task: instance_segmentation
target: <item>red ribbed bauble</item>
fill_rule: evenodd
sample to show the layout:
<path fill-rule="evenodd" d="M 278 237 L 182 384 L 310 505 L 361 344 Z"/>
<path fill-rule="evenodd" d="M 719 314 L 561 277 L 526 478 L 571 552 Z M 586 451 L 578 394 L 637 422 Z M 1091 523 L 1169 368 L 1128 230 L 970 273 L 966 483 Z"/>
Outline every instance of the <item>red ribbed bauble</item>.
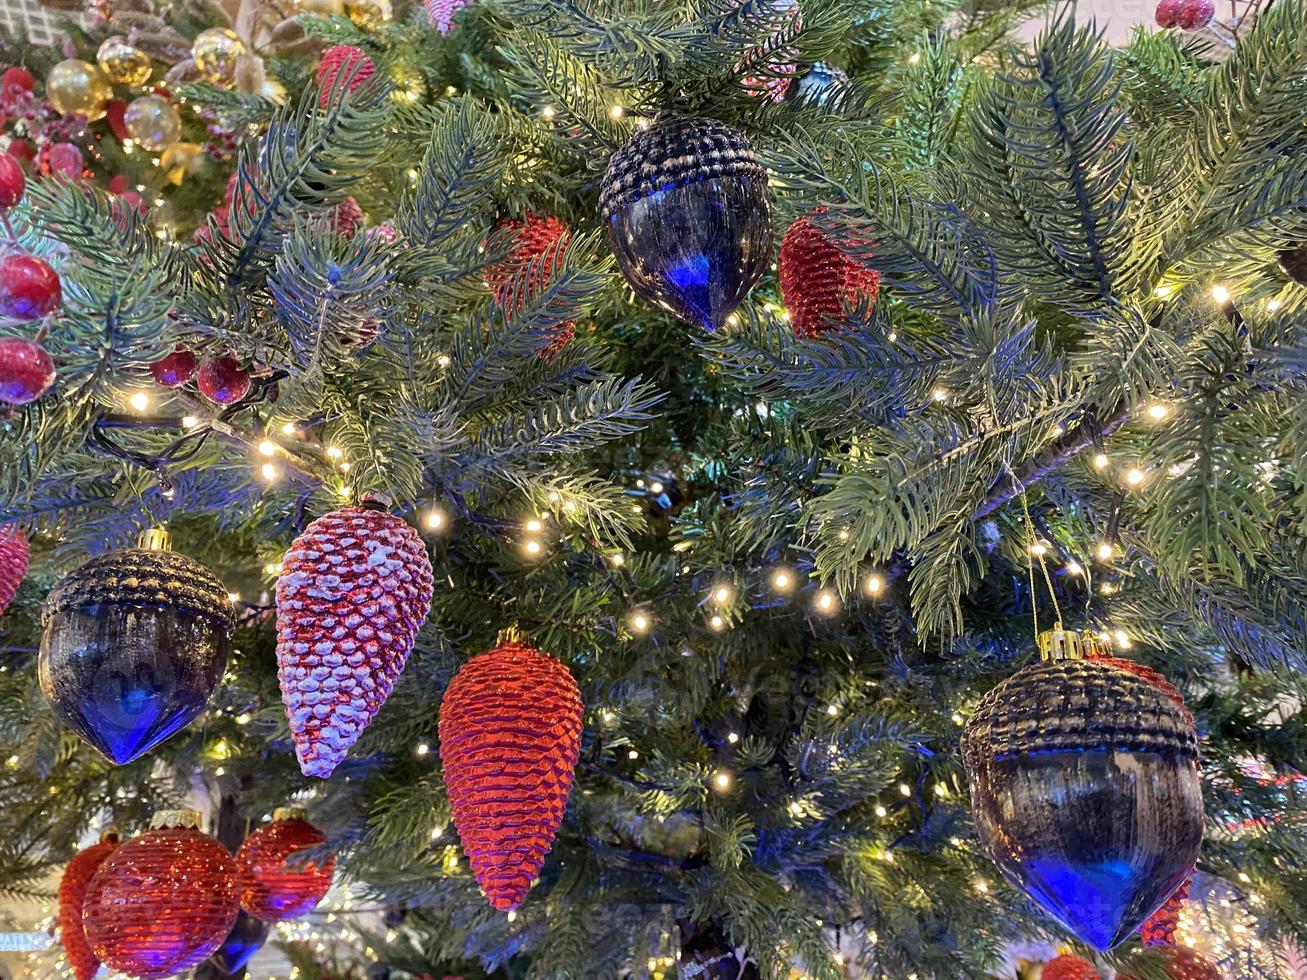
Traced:
<path fill-rule="evenodd" d="M 439 721 L 440 753 L 448 795 L 462 846 L 481 888 L 495 909 L 510 910 L 521 904 L 544 863 L 562 821 L 579 756 L 583 706 L 578 686 L 565 666 L 509 633 L 495 649 L 471 659 L 458 672 L 443 695 Z"/>
<path fill-rule="evenodd" d="M 0 153 L 0 211 L 8 211 L 18 204 L 25 192 L 26 178 L 21 163 L 13 156 L 8 153 Z"/>
<path fill-rule="evenodd" d="M 56 374 L 53 362 L 41 345 L 22 338 L 11 337 L 0 339 L 0 402 L 17 405 L 30 403 L 45 393 L 54 382 Z"/>
<path fill-rule="evenodd" d="M 224 846 L 198 829 L 199 814 L 192 811 L 175 811 L 156 814 L 151 830 L 120 846 L 104 861 L 90 882 L 82 913 L 86 935 L 96 955 L 112 969 L 146 980 L 170 977 L 196 966 L 221 946 L 236 920 L 239 904 L 236 862 Z"/>
<path fill-rule="evenodd" d="M 119 836 L 114 830 L 103 834 L 100 842 L 83 850 L 73 857 L 65 868 L 58 891 L 59 911 L 59 935 L 76 980 L 91 980 L 99 969 L 100 961 L 87 940 L 83 924 L 83 905 L 91 879 L 100 866 L 118 846 Z"/>
<path fill-rule="evenodd" d="M 1080 956 L 1067 954 L 1059 956 L 1045 964 L 1040 975 L 1041 980 L 1101 980 L 1099 972 L 1092 962 Z"/>
<path fill-rule="evenodd" d="M 368 54 L 360 48 L 350 45 L 336 45 L 329 48 L 323 53 L 317 69 L 317 80 L 320 88 L 319 105 L 324 108 L 330 104 L 334 96 L 338 98 L 338 87 L 343 86 L 344 90 L 352 93 L 374 76 L 376 71 L 375 64 Z M 347 79 L 342 83 L 337 80 L 342 78 Z"/>
<path fill-rule="evenodd" d="M 1179 707 L 1187 720 L 1192 725 L 1195 721 L 1185 705 L 1183 696 L 1163 674 L 1152 668 L 1131 659 L 1097 654 L 1090 654 L 1085 658 L 1127 671 L 1144 680 Z"/>
<path fill-rule="evenodd" d="M 1188 898 L 1192 879 L 1187 879 L 1162 906 L 1143 922 L 1138 930 L 1144 946 L 1173 946 L 1177 942 L 1175 937 L 1182 905 Z"/>
<path fill-rule="evenodd" d="M 1190 948 L 1178 946 L 1171 946 L 1150 950 L 1148 955 L 1161 957 L 1169 980 L 1222 980 L 1221 972 L 1205 958 Z M 1118 972 L 1115 980 L 1141 980 L 1135 975 L 1128 972 Z"/>
<path fill-rule="evenodd" d="M 778 264 L 780 283 L 784 303 L 790 313 L 792 330 L 800 337 L 813 338 L 832 328 L 831 320 L 838 321 L 850 310 L 855 309 L 865 297 L 867 303 L 874 303 L 879 293 L 881 276 L 879 272 L 866 268 L 843 253 L 836 244 L 809 217 L 800 217 L 790 227 L 781 243 Z"/>
<path fill-rule="evenodd" d="M 218 404 L 227 405 L 240 401 L 248 394 L 251 386 L 250 375 L 233 356 L 224 355 L 207 360 L 199 367 L 196 377 L 197 384 L 202 394 L 211 401 Z"/>
<path fill-rule="evenodd" d="M 280 686 L 301 770 L 306 775 L 327 778 L 341 762 L 388 697 L 431 607 L 433 571 L 424 543 L 416 531 L 399 518 L 380 509 L 380 500 L 372 500 L 359 507 L 347 507 L 318 518 L 297 538 L 286 553 L 277 585 L 277 655 Z"/>
<path fill-rule="evenodd" d="M 174 351 L 150 365 L 151 374 L 156 382 L 167 387 L 178 387 L 187 383 L 195 376 L 198 365 L 198 357 L 191 351 L 178 347 Z"/>
<path fill-rule="evenodd" d="M 0 316 L 22 320 L 37 320 L 49 314 L 59 307 L 61 299 L 61 284 L 58 275 L 45 261 L 32 255 L 11 253 L 0 259 Z"/>
<path fill-rule="evenodd" d="M 0 615 L 7 610 L 27 572 L 30 554 L 29 544 L 26 534 L 16 525 L 2 525 L 0 529 Z"/>
<path fill-rule="evenodd" d="M 527 212 L 525 219 L 505 219 L 497 224 L 491 235 L 506 237 L 511 244 L 507 257 L 501 262 L 486 268 L 483 273 L 486 284 L 494 293 L 499 304 L 511 315 L 549 286 L 558 270 L 558 257 L 570 242 L 571 233 L 566 224 L 557 216 Z M 575 336 L 575 323 L 568 321 L 556 325 L 550 332 L 550 343 L 540 351 L 541 357 L 552 358 Z M 515 279 L 521 271 L 535 265 L 521 293 L 515 298 L 513 288 Z"/>
<path fill-rule="evenodd" d="M 335 864 L 333 857 L 320 864 L 288 861 L 293 855 L 326 842 L 325 834 L 306 820 L 301 811 L 279 810 L 274 815 L 273 821 L 257 830 L 244 841 L 236 855 L 240 877 L 242 909 L 264 921 L 275 922 L 298 918 L 314 910 L 330 888 Z"/>

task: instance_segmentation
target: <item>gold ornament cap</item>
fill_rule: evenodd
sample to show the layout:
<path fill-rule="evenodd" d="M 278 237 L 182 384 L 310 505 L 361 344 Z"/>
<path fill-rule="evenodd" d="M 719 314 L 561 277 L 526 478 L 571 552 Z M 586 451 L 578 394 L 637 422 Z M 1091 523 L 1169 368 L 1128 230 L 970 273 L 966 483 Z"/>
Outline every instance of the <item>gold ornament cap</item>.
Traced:
<path fill-rule="evenodd" d="M 290 806 L 274 808 L 272 815 L 272 821 L 297 820 L 305 820 L 307 817 L 307 810 L 302 807 Z"/>
<path fill-rule="evenodd" d="M 154 814 L 150 823 L 150 829 L 179 828 L 202 829 L 202 815 L 199 811 L 188 809 L 158 811 Z"/>
<path fill-rule="evenodd" d="M 1083 660 L 1103 653 L 1100 642 L 1091 634 L 1076 630 L 1067 630 L 1060 626 L 1039 633 L 1037 643 L 1042 661 Z"/>
<path fill-rule="evenodd" d="M 154 527 L 143 530 L 138 538 L 137 546 L 139 550 L 154 551 L 172 551 L 172 538 L 170 532 L 161 527 Z"/>
<path fill-rule="evenodd" d="M 525 633 L 518 624 L 514 623 L 508 627 L 499 631 L 497 635 L 496 646 L 515 645 L 527 645 L 527 637 Z"/>

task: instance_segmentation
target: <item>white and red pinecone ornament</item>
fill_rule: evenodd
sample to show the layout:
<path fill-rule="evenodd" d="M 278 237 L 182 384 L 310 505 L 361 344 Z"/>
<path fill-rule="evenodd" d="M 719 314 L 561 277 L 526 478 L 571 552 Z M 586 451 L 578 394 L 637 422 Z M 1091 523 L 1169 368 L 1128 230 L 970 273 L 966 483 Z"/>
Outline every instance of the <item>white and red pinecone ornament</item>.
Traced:
<path fill-rule="evenodd" d="M 783 301 L 790 314 L 792 329 L 797 336 L 811 338 L 832 329 L 832 321 L 838 321 L 850 310 L 857 308 L 863 298 L 869 304 L 874 303 L 879 293 L 881 277 L 879 272 L 865 267 L 842 252 L 836 243 L 807 216 L 797 219 L 786 232 L 779 251 L 778 268 Z"/>
<path fill-rule="evenodd" d="M 767 94 L 774 102 L 782 102 L 793 82 L 799 66 L 793 62 L 799 56 L 792 43 L 802 31 L 802 18 L 798 0 L 777 0 L 771 6 L 771 15 L 776 16 L 779 22 L 766 43 L 749 52 L 737 68 L 746 71 L 754 69 L 765 60 L 767 64 L 767 73 L 758 75 L 748 74 L 742 80 L 742 87 L 751 95 Z"/>
<path fill-rule="evenodd" d="M 506 236 L 511 243 L 508 254 L 503 261 L 487 267 L 483 273 L 486 284 L 493 291 L 498 302 L 511 317 L 524 304 L 548 288 L 558 270 L 559 258 L 570 242 L 572 233 L 563 220 L 553 215 L 528 212 L 523 219 L 505 219 L 496 224 L 491 236 Z M 575 335 L 575 322 L 567 321 L 556 325 L 549 333 L 549 344 L 539 352 L 541 357 L 550 359 L 558 354 Z M 516 298 L 513 289 L 516 276 L 527 267 L 533 267 L 524 288 Z"/>
<path fill-rule="evenodd" d="M 433 571 L 425 546 L 415 530 L 372 500 L 359 507 L 346 507 L 317 519 L 295 540 L 286 554 L 277 584 L 278 676 L 301 771 L 308 776 L 329 777 L 385 702 L 405 664 L 432 602 Z"/>
<path fill-rule="evenodd" d="M 0 615 L 7 610 L 27 572 L 30 554 L 29 543 L 26 535 L 17 525 L 0 525 Z"/>
<path fill-rule="evenodd" d="M 453 18 L 457 11 L 466 5 L 469 0 L 425 0 L 425 9 L 430 23 L 442 34 L 448 34 L 452 27 Z"/>
<path fill-rule="evenodd" d="M 449 800 L 462 846 L 481 888 L 495 909 L 510 910 L 521 904 L 544 863 L 562 821 L 579 756 L 583 706 L 578 686 L 565 666 L 509 633 L 495 649 L 469 660 L 452 680 L 442 699 L 439 723 L 440 753 Z"/>

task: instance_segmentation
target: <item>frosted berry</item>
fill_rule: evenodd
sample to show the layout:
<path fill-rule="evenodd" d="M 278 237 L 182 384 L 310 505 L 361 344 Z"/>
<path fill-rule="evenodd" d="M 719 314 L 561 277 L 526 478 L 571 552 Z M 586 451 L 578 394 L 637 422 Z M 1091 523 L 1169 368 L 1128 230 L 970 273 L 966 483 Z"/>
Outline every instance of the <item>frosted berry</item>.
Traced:
<path fill-rule="evenodd" d="M 0 211 L 8 211 L 18 204 L 25 192 L 26 178 L 20 162 L 13 156 L 8 153 L 0 153 Z"/>
<path fill-rule="evenodd" d="M 48 263 L 34 256 L 18 253 L 11 253 L 0 259 L 0 316 L 18 320 L 34 320 L 43 318 L 58 308 L 61 300 L 61 284 L 58 276 Z"/>
<path fill-rule="evenodd" d="M 47 352 L 38 343 L 20 338 L 5 338 L 0 341 L 0 402 L 16 405 L 27 404 L 38 398 L 49 389 L 55 378 L 55 368 Z"/>
<path fill-rule="evenodd" d="M 796 335 L 809 338 L 818 336 L 862 303 L 873 304 L 879 293 L 881 277 L 879 272 L 869 269 L 846 255 L 833 240 L 808 217 L 800 217 L 791 226 L 783 238 L 779 253 L 778 267 L 782 296 L 791 317 L 791 327 Z"/>
<path fill-rule="evenodd" d="M 74 144 L 65 142 L 46 143 L 38 156 L 38 167 L 43 174 L 75 180 L 82 176 L 85 166 L 85 158 L 80 148 Z"/>
<path fill-rule="evenodd" d="M 338 79 L 344 78 L 343 89 L 351 94 L 375 75 L 376 67 L 371 58 L 360 48 L 350 45 L 337 45 L 325 50 L 317 68 L 317 78 L 320 89 L 319 104 L 324 108 L 328 106 L 334 97 L 338 98 L 341 85 Z"/>
<path fill-rule="evenodd" d="M 198 357 L 192 352 L 179 347 L 171 353 L 150 365 L 151 372 L 156 382 L 167 387 L 178 387 L 187 383 L 195 376 L 198 365 Z"/>
<path fill-rule="evenodd" d="M 23 139 L 14 139 L 10 141 L 7 149 L 9 154 L 22 163 L 32 163 L 36 156 L 36 151 L 31 142 Z"/>
<path fill-rule="evenodd" d="M 196 376 L 197 385 L 204 396 L 217 404 L 228 405 L 239 401 L 247 395 L 251 386 L 250 375 L 234 357 L 226 355 L 206 360 L 200 367 Z"/>
<path fill-rule="evenodd" d="M 18 526 L 11 524 L 0 526 L 0 614 L 7 610 L 27 572 L 30 555 L 30 548 L 26 534 Z"/>
<path fill-rule="evenodd" d="M 1184 9 L 1187 5 L 1187 0 L 1160 0 L 1156 8 L 1155 15 L 1156 22 L 1160 27 L 1169 29 L 1180 25 Z"/>
<path fill-rule="evenodd" d="M 1215 5 L 1214 0 L 1186 0 L 1182 7 L 1178 24 L 1184 30 L 1199 30 L 1208 26 L 1215 17 Z"/>

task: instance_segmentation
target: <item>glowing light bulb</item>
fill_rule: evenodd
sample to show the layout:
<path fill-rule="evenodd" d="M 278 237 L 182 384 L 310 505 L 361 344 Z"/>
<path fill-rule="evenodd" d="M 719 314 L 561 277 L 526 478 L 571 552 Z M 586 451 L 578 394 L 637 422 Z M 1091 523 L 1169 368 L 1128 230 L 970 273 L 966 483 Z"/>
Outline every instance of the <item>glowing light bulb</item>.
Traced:
<path fill-rule="evenodd" d="M 635 749 L 631 749 L 628 753 L 628 759 L 632 761 L 638 760 L 639 756 L 639 752 Z"/>
<path fill-rule="evenodd" d="M 932 390 L 931 395 L 932 399 L 938 403 L 943 403 L 947 402 L 949 395 L 948 390 L 942 386 L 938 386 Z"/>
<path fill-rule="evenodd" d="M 424 741 L 419 741 L 414 750 L 416 757 L 423 758 L 430 754 L 431 750 L 430 744 Z"/>
<path fill-rule="evenodd" d="M 1137 467 L 1133 467 L 1126 473 L 1126 482 L 1132 486 L 1138 486 L 1144 481 L 1145 477 L 1144 471 Z"/>
<path fill-rule="evenodd" d="M 444 512 L 439 508 L 434 506 L 427 509 L 423 516 L 423 522 L 427 529 L 433 531 L 438 531 L 444 528 L 447 522 L 447 518 Z"/>
<path fill-rule="evenodd" d="M 629 622 L 630 627 L 633 632 L 637 634 L 645 634 L 652 628 L 652 619 L 646 612 L 638 611 L 631 615 Z"/>
<path fill-rule="evenodd" d="M 663 493 L 665 489 L 664 485 L 659 481 L 653 481 L 648 485 L 649 492 L 655 495 L 659 495 Z"/>
<path fill-rule="evenodd" d="M 835 704 L 829 704 L 826 709 L 826 713 L 830 716 L 837 716 L 840 710 L 839 706 Z"/>
<path fill-rule="evenodd" d="M 524 528 L 530 533 L 540 533 L 543 529 L 543 525 L 541 520 L 537 518 L 532 518 L 527 521 Z"/>
<path fill-rule="evenodd" d="M 1099 453 L 1094 456 L 1093 464 L 1096 469 L 1102 469 L 1107 467 L 1110 461 L 1108 456 L 1103 453 Z"/>
<path fill-rule="evenodd" d="M 243 726 L 248 724 L 252 720 L 252 716 L 248 712 L 244 712 L 236 716 L 235 720 L 236 724 Z"/>
<path fill-rule="evenodd" d="M 1071 561 L 1064 567 L 1067 574 L 1078 576 L 1084 574 L 1084 568 L 1077 561 Z"/>
<path fill-rule="evenodd" d="M 273 482 L 277 480 L 280 474 L 278 469 L 273 463 L 264 463 L 260 469 L 261 474 L 264 480 L 268 482 Z"/>
<path fill-rule="evenodd" d="M 444 834 L 447 828 L 443 825 L 437 824 L 432 829 L 430 836 L 431 840 L 439 840 Z"/>
<path fill-rule="evenodd" d="M 1222 285 L 1214 285 L 1211 290 L 1212 297 L 1219 305 L 1224 305 L 1230 302 L 1231 295 L 1228 289 Z"/>
<path fill-rule="evenodd" d="M 622 106 L 618 104 L 614 104 L 609 109 L 609 114 L 612 119 L 619 119 L 624 115 L 624 110 Z"/>
<path fill-rule="evenodd" d="M 182 418 L 181 423 L 184 429 L 192 429 L 196 427 L 200 424 L 200 420 L 195 416 L 191 415 L 187 415 Z"/>
<path fill-rule="evenodd" d="M 1268 311 L 1273 313 L 1282 308 L 1283 302 L 1277 298 L 1273 298 L 1268 301 L 1266 305 Z"/>
<path fill-rule="evenodd" d="M 1104 541 L 1098 544 L 1096 548 L 1096 556 L 1101 560 L 1105 561 L 1111 559 L 1114 554 L 1114 547 L 1110 542 Z"/>
<path fill-rule="evenodd" d="M 816 595 L 814 602 L 815 609 L 823 614 L 829 614 L 835 612 L 838 606 L 838 601 L 836 596 L 831 590 L 823 590 Z"/>
<path fill-rule="evenodd" d="M 988 893 L 989 887 L 987 883 L 982 880 L 978 880 L 975 884 L 976 891 L 982 894 Z"/>
<path fill-rule="evenodd" d="M 343 457 L 343 452 L 339 447 L 331 446 L 326 449 L 326 456 L 332 460 L 337 460 Z"/>
<path fill-rule="evenodd" d="M 725 622 L 722 616 L 718 615 L 713 615 L 709 621 L 710 628 L 716 631 L 721 631 L 725 626 Z"/>
<path fill-rule="evenodd" d="M 733 591 L 729 586 L 723 585 L 719 585 L 712 591 L 712 598 L 715 603 L 719 604 L 725 604 L 729 602 L 733 595 Z"/>
<path fill-rule="evenodd" d="M 259 453 L 264 456 L 274 456 L 278 448 L 274 442 L 265 439 L 260 442 L 258 446 Z"/>
<path fill-rule="evenodd" d="M 1122 630 L 1116 630 L 1113 634 L 1113 639 L 1117 645 L 1124 649 L 1130 648 L 1132 644 L 1128 635 Z"/>
<path fill-rule="evenodd" d="M 284 435 L 291 436 L 297 435 L 299 430 L 295 423 L 288 421 L 282 425 L 281 430 Z"/>
<path fill-rule="evenodd" d="M 906 783 L 899 783 L 899 790 L 902 796 L 909 797 L 912 795 L 912 788 Z"/>
<path fill-rule="evenodd" d="M 962 725 L 964 722 L 964 717 L 958 712 L 953 712 L 951 718 L 955 725 Z"/>
<path fill-rule="evenodd" d="M 1167 405 L 1160 403 L 1154 403 L 1148 407 L 1147 413 L 1149 418 L 1155 421 L 1163 421 L 1170 413 L 1170 409 Z"/>
<path fill-rule="evenodd" d="M 132 409 L 137 412 L 145 412 L 150 408 L 151 402 L 150 398 L 145 392 L 134 392 L 129 399 L 129 404 Z"/>
<path fill-rule="evenodd" d="M 552 120 L 556 114 L 554 107 L 550 105 L 544 105 L 541 110 L 541 116 L 546 120 Z"/>
<path fill-rule="evenodd" d="M 1031 545 L 1029 549 L 1032 555 L 1039 557 L 1045 556 L 1048 552 L 1048 547 L 1043 541 L 1038 541 Z"/>
<path fill-rule="evenodd" d="M 865 590 L 869 595 L 878 595 L 884 590 L 884 580 L 881 575 L 873 573 L 867 577 L 864 584 Z"/>
<path fill-rule="evenodd" d="M 719 791 L 723 792 L 730 789 L 733 782 L 733 778 L 731 774 L 724 770 L 720 770 L 713 775 L 713 783 L 715 788 Z"/>
<path fill-rule="evenodd" d="M 787 592 L 792 588 L 794 581 L 792 573 L 787 569 L 782 568 L 774 571 L 771 577 L 771 585 L 776 591 L 783 592 Z"/>
<path fill-rule="evenodd" d="M 874 812 L 877 817 L 882 818 L 887 815 L 887 810 L 883 805 L 877 804 L 874 809 Z"/>
<path fill-rule="evenodd" d="M 542 546 L 540 542 L 534 539 L 529 539 L 524 543 L 523 547 L 526 553 L 533 556 L 540 554 L 542 550 Z"/>
<path fill-rule="evenodd" d="M 728 733 L 726 737 L 728 742 L 733 745 L 738 743 L 741 737 L 735 732 L 733 731 Z"/>
<path fill-rule="evenodd" d="M 942 798 L 948 796 L 948 789 L 943 783 L 937 783 L 934 787 L 934 791 L 935 795 Z"/>

